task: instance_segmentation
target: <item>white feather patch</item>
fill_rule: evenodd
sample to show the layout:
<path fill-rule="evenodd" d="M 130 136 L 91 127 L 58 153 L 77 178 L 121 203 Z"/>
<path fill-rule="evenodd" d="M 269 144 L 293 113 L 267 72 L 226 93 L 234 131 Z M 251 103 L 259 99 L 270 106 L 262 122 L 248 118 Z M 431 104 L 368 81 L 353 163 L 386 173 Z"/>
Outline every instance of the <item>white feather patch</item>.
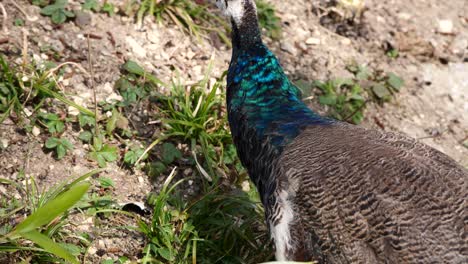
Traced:
<path fill-rule="evenodd" d="M 274 240 L 276 248 L 276 260 L 283 261 L 287 260 L 285 254 L 287 250 L 291 248 L 291 244 L 290 223 L 293 221 L 294 215 L 291 203 L 288 199 L 288 191 L 282 190 L 279 196 L 279 201 L 281 213 L 281 219 L 277 225 L 272 228 L 272 236 Z"/>

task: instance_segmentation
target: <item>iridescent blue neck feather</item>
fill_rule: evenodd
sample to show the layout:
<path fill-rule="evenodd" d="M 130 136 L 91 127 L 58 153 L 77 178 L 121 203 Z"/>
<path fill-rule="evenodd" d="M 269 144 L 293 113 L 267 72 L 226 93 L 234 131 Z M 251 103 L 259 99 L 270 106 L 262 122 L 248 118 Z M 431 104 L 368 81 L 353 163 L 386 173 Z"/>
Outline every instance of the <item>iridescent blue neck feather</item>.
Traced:
<path fill-rule="evenodd" d="M 247 6 L 243 24 L 239 25 L 232 21 L 233 31 L 232 36 L 233 50 L 232 57 L 228 72 L 227 89 L 227 100 L 231 130 L 238 130 L 240 125 L 235 122 L 237 114 L 243 116 L 248 128 L 255 130 L 258 138 L 262 142 L 268 138 L 273 145 L 280 148 L 296 137 L 304 126 L 315 124 L 328 123 L 332 121 L 322 117 L 311 110 L 302 102 L 297 88 L 288 79 L 274 54 L 264 45 L 261 39 L 255 10 L 250 10 Z"/>
<path fill-rule="evenodd" d="M 240 22 L 232 20 L 232 41 L 233 47 L 232 58 L 229 66 L 227 84 L 227 97 L 228 117 L 232 136 L 242 163 L 249 170 L 249 175 L 257 187 L 265 204 L 267 199 L 275 188 L 275 181 L 272 171 L 275 166 L 274 164 L 286 145 L 292 141 L 306 127 L 312 125 L 322 125 L 332 123 L 332 120 L 322 117 L 311 110 L 302 102 L 297 88 L 288 79 L 274 54 L 262 43 L 255 8 L 250 1 L 245 1 L 244 16 Z"/>

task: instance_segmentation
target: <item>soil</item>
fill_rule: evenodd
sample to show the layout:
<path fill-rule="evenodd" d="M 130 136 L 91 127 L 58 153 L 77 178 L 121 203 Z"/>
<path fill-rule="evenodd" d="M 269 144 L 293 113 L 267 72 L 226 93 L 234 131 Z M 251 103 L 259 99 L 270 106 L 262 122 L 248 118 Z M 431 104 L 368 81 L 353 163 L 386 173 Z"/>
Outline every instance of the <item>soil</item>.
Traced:
<path fill-rule="evenodd" d="M 468 149 L 466 145 L 468 134 L 468 4 L 466 0 L 385 1 L 371 0 L 365 1 L 365 8 L 356 12 L 341 12 L 338 7 L 334 12 L 329 6 L 331 1 L 319 0 L 270 0 L 282 22 L 282 36 L 280 40 L 265 39 L 266 43 L 278 56 L 288 75 L 294 80 L 321 80 L 350 75 L 344 68 L 353 60 L 372 69 L 395 72 L 405 80 L 405 87 L 390 104 L 368 106 L 363 126 L 399 132 L 418 139 L 450 156 L 463 165 L 468 167 Z M 27 43 L 28 54 L 38 61 L 54 59 L 54 52 L 61 55 L 57 63 L 72 61 L 89 70 L 87 58 L 90 50 L 99 100 L 117 95 L 112 86 L 120 74 L 120 66 L 128 59 L 133 59 L 163 81 L 170 81 L 176 68 L 186 80 L 199 81 L 212 61 L 214 69 L 210 76 L 218 77 L 226 70 L 230 59 L 230 49 L 213 36 L 205 38 L 190 37 L 177 26 L 169 22 L 160 24 L 147 17 L 141 27 L 131 18 L 117 14 L 111 17 L 101 13 L 82 13 L 78 19 L 57 26 L 52 24 L 49 18 L 41 16 L 39 8 L 23 0 L 15 2 L 29 17 L 8 1 L 2 1 L 8 15 L 0 35 L 0 51 L 13 61 L 21 61 L 21 52 Z M 27 175 L 37 177 L 40 188 L 46 188 L 73 175 L 80 175 L 98 166 L 87 158 L 87 146 L 77 139 L 79 131 L 69 126 L 64 134 L 76 148 L 62 160 L 56 160 L 51 152 L 45 151 L 44 142 L 47 137 L 44 132 L 36 136 L 21 129 L 8 118 L 0 127 L 0 138 L 7 147 L 0 151 L 0 177 L 16 180 L 21 170 Z M 112 194 L 120 202 L 144 202 L 148 193 L 156 187 L 157 183 L 151 182 L 145 173 L 139 170 L 130 171 L 112 162 L 101 175 L 112 179 L 116 183 Z M 138 234 L 106 234 L 102 229 L 96 236 L 87 256 L 93 264 L 105 259 L 125 255 L 135 259 L 143 240 Z M 69 67 L 65 78 L 59 81 L 68 97 L 88 107 L 92 106 L 92 88 L 88 76 L 76 67 Z M 391 48 L 400 51 L 396 60 L 385 55 Z M 23 27 L 12 26 L 15 18 L 21 18 L 26 22 Z M 312 107 L 322 114 L 325 110 L 312 99 Z M 80 10 L 80 1 L 69 1 L 73 9 Z M 89 50 L 86 36 L 91 34 Z M 76 219 L 81 223 L 87 224 L 87 219 Z M 153 116 L 146 116 L 145 122 L 150 121 Z M 453 28 L 443 26 L 452 23 Z M 118 5 L 121 1 L 110 1 Z M 151 141 L 141 141 L 145 145 Z"/>

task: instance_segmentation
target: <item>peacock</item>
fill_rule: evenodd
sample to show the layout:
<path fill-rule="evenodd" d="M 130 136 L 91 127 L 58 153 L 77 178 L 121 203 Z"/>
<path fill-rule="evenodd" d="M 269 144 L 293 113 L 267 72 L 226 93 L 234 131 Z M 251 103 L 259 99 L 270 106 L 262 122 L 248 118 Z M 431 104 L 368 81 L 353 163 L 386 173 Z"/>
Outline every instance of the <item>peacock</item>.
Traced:
<path fill-rule="evenodd" d="M 254 0 L 216 0 L 217 5 L 232 22 L 232 57 L 227 74 L 227 113 L 233 140 L 239 157 L 260 194 L 270 235 L 274 243 L 277 260 L 309 261 L 314 260 L 320 263 L 468 263 L 468 171 L 446 155 L 416 140 L 400 134 L 373 130 L 349 124 L 319 115 L 302 102 L 298 90 L 288 79 L 274 54 L 263 44 Z"/>

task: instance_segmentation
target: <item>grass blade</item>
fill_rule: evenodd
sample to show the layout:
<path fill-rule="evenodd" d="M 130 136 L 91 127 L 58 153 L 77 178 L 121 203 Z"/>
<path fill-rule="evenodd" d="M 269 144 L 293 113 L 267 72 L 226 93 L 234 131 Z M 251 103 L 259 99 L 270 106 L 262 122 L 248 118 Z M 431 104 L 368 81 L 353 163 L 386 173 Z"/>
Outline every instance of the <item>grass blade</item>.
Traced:
<path fill-rule="evenodd" d="M 12 234 L 22 234 L 27 233 L 50 222 L 58 216 L 66 211 L 81 199 L 81 198 L 87 191 L 91 184 L 87 182 L 82 182 L 72 187 L 67 191 L 58 196 L 54 199 L 50 201 L 42 207 L 38 208 L 34 213 L 27 217 L 24 221 L 17 225 Z"/>
<path fill-rule="evenodd" d="M 76 263 L 77 264 L 79 263 L 73 255 L 64 248 L 58 244 L 48 237 L 35 230 L 30 231 L 25 233 L 22 233 L 22 236 L 27 239 L 32 241 L 43 248 L 46 251 L 62 258 L 72 263 Z"/>

